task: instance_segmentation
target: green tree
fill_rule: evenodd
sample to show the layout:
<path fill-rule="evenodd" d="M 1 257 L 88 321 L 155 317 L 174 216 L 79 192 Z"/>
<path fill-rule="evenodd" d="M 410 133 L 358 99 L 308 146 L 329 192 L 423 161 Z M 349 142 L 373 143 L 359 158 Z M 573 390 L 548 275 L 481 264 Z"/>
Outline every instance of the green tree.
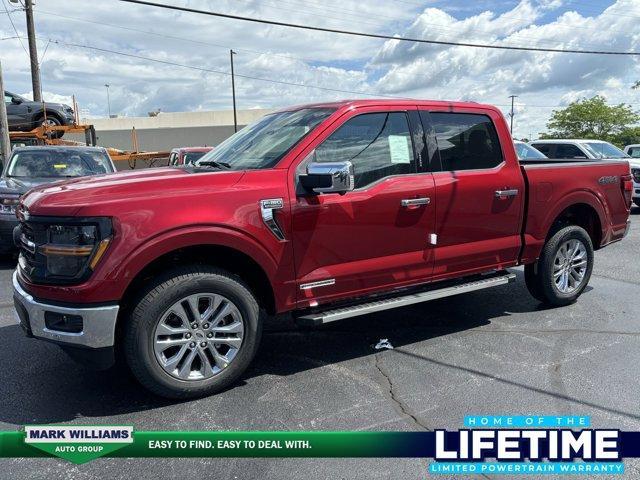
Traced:
<path fill-rule="evenodd" d="M 541 134 L 541 138 L 587 138 L 598 139 L 618 143 L 625 138 L 638 133 L 637 128 L 631 128 L 640 120 L 640 116 L 628 105 L 623 103 L 616 105 L 608 105 L 604 96 L 597 95 L 589 99 L 584 99 L 570 103 L 567 107 L 553 112 L 547 126 L 549 132 Z"/>

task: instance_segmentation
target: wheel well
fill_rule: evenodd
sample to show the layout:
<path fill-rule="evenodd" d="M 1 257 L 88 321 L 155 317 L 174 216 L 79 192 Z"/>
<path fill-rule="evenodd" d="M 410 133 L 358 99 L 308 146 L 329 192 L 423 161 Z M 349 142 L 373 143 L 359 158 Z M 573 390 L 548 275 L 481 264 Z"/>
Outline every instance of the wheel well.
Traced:
<path fill-rule="evenodd" d="M 575 204 L 562 211 L 554 221 L 548 235 L 548 238 L 561 228 L 570 225 L 576 225 L 582 227 L 589 235 L 593 244 L 594 249 L 599 249 L 602 236 L 602 230 L 599 217 L 595 209 L 591 206 L 587 204 Z"/>
<path fill-rule="evenodd" d="M 241 278 L 256 296 L 260 306 L 270 314 L 275 313 L 275 301 L 273 291 L 268 277 L 262 268 L 250 257 L 243 253 L 228 247 L 211 245 L 200 245 L 180 249 L 170 252 L 156 259 L 139 272 L 127 288 L 121 302 L 121 306 L 123 310 L 127 309 L 135 296 L 151 278 L 177 265 L 198 264 L 212 265 L 223 269 Z"/>
<path fill-rule="evenodd" d="M 52 111 L 46 110 L 46 116 L 49 117 L 54 117 L 60 121 L 61 123 L 63 120 L 60 114 L 54 111 Z M 36 115 L 35 119 L 38 120 L 43 119 L 45 115 L 44 111 Z"/>

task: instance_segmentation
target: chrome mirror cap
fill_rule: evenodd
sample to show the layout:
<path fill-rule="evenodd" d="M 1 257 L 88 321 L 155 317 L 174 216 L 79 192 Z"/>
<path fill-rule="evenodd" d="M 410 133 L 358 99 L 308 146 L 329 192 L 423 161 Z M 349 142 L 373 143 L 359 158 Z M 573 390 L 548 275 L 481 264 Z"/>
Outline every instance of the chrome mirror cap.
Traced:
<path fill-rule="evenodd" d="M 353 165 L 350 161 L 340 162 L 321 163 L 315 162 L 309 163 L 307 167 L 307 174 L 300 177 L 302 185 L 308 190 L 318 193 L 344 193 L 354 189 L 354 170 Z"/>

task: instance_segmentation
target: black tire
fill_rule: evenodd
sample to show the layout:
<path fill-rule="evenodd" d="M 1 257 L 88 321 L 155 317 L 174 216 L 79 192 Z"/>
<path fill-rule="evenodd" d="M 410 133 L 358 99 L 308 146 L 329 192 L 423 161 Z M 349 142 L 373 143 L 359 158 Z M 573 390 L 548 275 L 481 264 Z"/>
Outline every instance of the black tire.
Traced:
<path fill-rule="evenodd" d="M 633 202 L 636 206 L 640 207 L 640 198 L 635 198 L 637 199 L 633 199 Z"/>
<path fill-rule="evenodd" d="M 188 266 L 174 269 L 157 278 L 141 294 L 129 312 L 124 329 L 124 348 L 126 360 L 133 374 L 142 385 L 154 393 L 163 397 L 175 399 L 185 399 L 206 396 L 221 391 L 237 380 L 250 364 L 256 353 L 260 342 L 262 330 L 258 304 L 254 295 L 239 278 L 223 270 L 207 266 Z M 154 343 L 156 327 L 164 314 L 171 306 L 190 295 L 203 293 L 221 295 L 232 302 L 240 313 L 244 327 L 242 343 L 232 361 L 224 368 L 210 378 L 193 380 L 183 380 L 171 375 L 161 365 L 154 352 Z M 197 342 L 195 333 L 192 338 Z"/>
<path fill-rule="evenodd" d="M 593 245 L 587 232 L 579 226 L 571 225 L 560 229 L 548 239 L 537 262 L 525 266 L 525 282 L 531 295 L 542 302 L 554 306 L 562 306 L 575 302 L 587 286 L 593 269 L 594 255 Z M 585 248 L 587 261 L 582 281 L 576 289 L 567 293 L 561 291 L 556 284 L 553 277 L 555 257 L 560 247 L 570 240 L 579 240 Z"/>
<path fill-rule="evenodd" d="M 49 126 L 61 126 L 63 123 L 58 117 L 53 114 L 48 113 L 46 117 L 46 121 L 49 122 Z M 51 134 L 52 138 L 61 138 L 65 133 L 61 131 L 59 132 L 52 132 Z M 45 119 L 44 115 L 37 120 L 38 125 L 44 125 Z"/>

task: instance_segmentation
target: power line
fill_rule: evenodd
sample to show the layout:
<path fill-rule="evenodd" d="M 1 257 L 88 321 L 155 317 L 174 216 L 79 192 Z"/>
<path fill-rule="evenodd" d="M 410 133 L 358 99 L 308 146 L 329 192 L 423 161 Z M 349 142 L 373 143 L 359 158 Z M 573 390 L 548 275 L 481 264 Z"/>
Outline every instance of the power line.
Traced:
<path fill-rule="evenodd" d="M 128 57 L 167 65 L 180 67 L 215 74 L 230 76 L 230 72 L 174 62 L 130 53 L 123 52 L 82 44 L 72 43 L 64 41 L 49 39 L 51 43 L 73 47 L 86 49 Z M 353 94 L 363 96 L 375 96 L 398 99 L 406 99 L 409 97 L 403 97 L 370 92 L 347 90 L 300 83 L 277 80 L 235 73 L 235 77 L 277 84 L 310 88 L 333 92 Z"/>
<path fill-rule="evenodd" d="M 230 72 L 191 65 L 134 54 L 83 44 L 72 43 L 60 40 L 49 39 L 38 37 L 42 40 L 47 40 L 53 44 L 85 49 L 127 57 L 171 66 L 175 66 L 203 72 L 221 75 L 230 76 Z M 412 97 L 392 95 L 373 92 L 350 90 L 327 87 L 316 85 L 284 81 L 236 73 L 236 77 L 276 84 L 306 88 L 316 89 L 326 91 L 372 97 L 377 97 L 402 100 L 411 100 Z M 524 104 L 523 108 L 564 108 L 568 105 L 530 105 Z M 492 104 L 499 107 L 508 107 L 511 105 L 494 103 Z M 15 39 L 21 37 L 7 37 L 0 40 L 6 40 Z M 628 105 L 635 106 L 640 104 L 636 104 L 628 103 Z"/>
<path fill-rule="evenodd" d="M 196 44 L 220 48 L 227 50 L 232 48 L 235 51 L 250 53 L 257 55 L 264 55 L 284 58 L 303 61 L 311 61 L 311 59 L 290 55 L 243 48 L 233 47 L 226 45 L 214 43 L 183 37 L 161 33 L 113 24 L 96 21 L 75 17 L 60 14 L 41 10 L 42 9 L 34 9 L 40 14 L 96 25 L 109 27 L 143 34 L 150 35 L 173 40 L 178 40 Z M 10 38 L 19 38 L 17 37 L 7 37 Z"/>
<path fill-rule="evenodd" d="M 429 44 L 451 46 L 463 46 L 477 48 L 486 48 L 504 50 L 528 51 L 535 52 L 589 54 L 631 56 L 640 56 L 640 52 L 605 51 L 597 50 L 586 50 L 564 49 L 499 45 L 421 39 L 362 32 L 342 30 L 324 27 L 312 26 L 243 16 L 163 4 L 141 0 L 119 0 L 122 2 L 163 8 L 190 13 L 194 13 L 236 20 L 315 31 L 371 38 Z"/>
<path fill-rule="evenodd" d="M 11 13 L 8 8 L 5 2 L 5 0 L 2 0 L 2 3 L 5 9 L 5 11 L 13 29 L 16 34 L 16 38 L 18 38 L 23 49 L 28 56 L 30 54 L 29 53 L 25 47 L 21 39 L 20 40 L 20 35 L 15 25 L 11 16 Z"/>

